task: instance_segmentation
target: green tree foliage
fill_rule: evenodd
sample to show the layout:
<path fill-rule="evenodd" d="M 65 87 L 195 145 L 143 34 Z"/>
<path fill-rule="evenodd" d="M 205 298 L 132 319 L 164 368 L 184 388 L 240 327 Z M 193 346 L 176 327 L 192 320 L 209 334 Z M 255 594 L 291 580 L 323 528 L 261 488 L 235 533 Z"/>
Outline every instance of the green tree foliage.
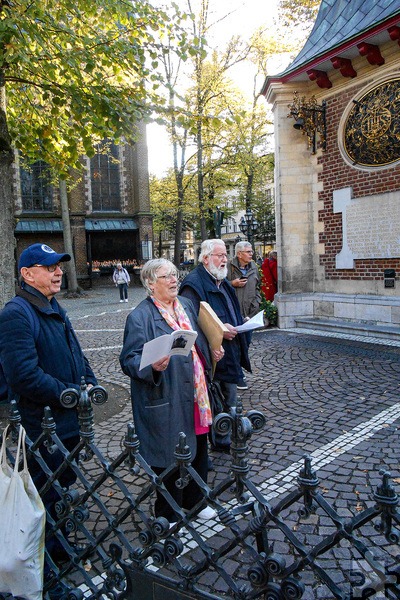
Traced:
<path fill-rule="evenodd" d="M 188 54 L 183 75 L 179 70 L 183 65 L 177 62 L 173 46 L 165 43 L 161 60 L 165 65 L 165 88 L 168 92 L 168 110 L 162 115 L 172 140 L 178 209 L 178 216 L 184 214 L 187 195 L 195 191 L 197 198 L 198 235 L 202 239 L 209 236 L 212 225 L 212 216 L 219 205 L 227 216 L 243 207 L 253 207 L 259 198 L 265 198 L 266 185 L 272 181 L 272 175 L 270 138 L 272 134 L 271 119 L 264 100 L 259 93 L 268 70 L 270 60 L 275 54 L 295 51 L 295 46 L 290 44 L 275 31 L 257 31 L 248 42 L 236 36 L 217 49 L 209 47 L 211 0 L 186 0 L 186 12 L 190 14 L 186 22 L 187 36 L 196 46 L 196 50 Z M 253 75 L 245 96 L 233 83 L 230 76 L 233 67 L 245 61 Z M 181 233 L 178 217 L 175 241 L 175 248 L 179 247 Z M 232 207 L 232 200 L 238 198 L 240 203 Z M 270 212 L 274 209 L 268 205 Z"/>
<path fill-rule="evenodd" d="M 9 132 L 16 147 L 28 158 L 44 160 L 58 172 L 67 175 L 72 164 L 79 169 L 82 154 L 94 156 L 94 141 L 109 137 L 116 139 L 124 135 L 131 136 L 135 122 L 146 114 L 151 85 L 154 78 L 151 68 L 151 58 L 155 56 L 153 31 L 159 28 L 163 17 L 144 0 L 129 4 L 120 0 L 46 0 L 42 2 L 32 2 L 28 0 L 12 0 L 2 5 L 0 28 L 0 68 L 7 95 L 7 119 Z"/>
<path fill-rule="evenodd" d="M 172 25 L 179 38 L 179 27 L 161 10 L 155 10 L 147 0 L 137 0 L 129 3 L 124 0 L 45 0 L 41 2 L 29 0 L 0 0 L 0 182 L 0 233 L 7 249 L 3 257 L 6 275 L 0 293 L 0 301 L 13 294 L 13 274 L 12 270 L 14 245 L 12 221 L 12 184 L 10 140 L 29 162 L 40 159 L 50 165 L 57 178 L 68 179 L 71 168 L 82 169 L 81 155 L 94 156 L 96 143 L 106 138 L 135 140 L 135 124 L 149 114 L 152 105 L 164 102 L 157 94 L 158 80 L 156 72 L 158 54 L 155 33 Z M 185 40 L 181 40 L 180 51 L 185 52 Z"/>
<path fill-rule="evenodd" d="M 157 253 L 160 257 L 162 253 L 162 247 L 163 235 L 167 234 L 169 238 L 174 238 L 178 227 L 178 219 L 181 223 L 181 231 L 179 239 L 179 244 L 181 241 L 183 229 L 192 229 L 195 225 L 197 216 L 196 213 L 196 199 L 193 188 L 189 185 L 191 177 L 187 175 L 183 177 L 182 183 L 183 189 L 183 202 L 182 204 L 177 194 L 176 179 L 173 169 L 166 176 L 162 178 L 158 178 L 154 176 L 150 176 L 150 187 L 151 209 L 153 217 L 153 227 L 154 237 L 157 242 Z M 179 257 L 179 247 L 177 256 Z"/>

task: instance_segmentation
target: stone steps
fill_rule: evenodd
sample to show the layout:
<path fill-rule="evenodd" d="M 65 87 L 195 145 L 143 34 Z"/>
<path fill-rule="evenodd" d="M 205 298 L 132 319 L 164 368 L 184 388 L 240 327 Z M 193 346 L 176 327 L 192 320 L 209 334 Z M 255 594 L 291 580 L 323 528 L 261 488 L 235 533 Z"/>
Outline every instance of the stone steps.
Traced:
<path fill-rule="evenodd" d="M 296 328 L 303 329 L 319 330 L 322 331 L 340 333 L 351 335 L 366 336 L 398 341 L 400 342 L 400 327 L 389 325 L 375 325 L 353 321 L 344 321 L 329 319 L 300 317 L 295 319 Z"/>

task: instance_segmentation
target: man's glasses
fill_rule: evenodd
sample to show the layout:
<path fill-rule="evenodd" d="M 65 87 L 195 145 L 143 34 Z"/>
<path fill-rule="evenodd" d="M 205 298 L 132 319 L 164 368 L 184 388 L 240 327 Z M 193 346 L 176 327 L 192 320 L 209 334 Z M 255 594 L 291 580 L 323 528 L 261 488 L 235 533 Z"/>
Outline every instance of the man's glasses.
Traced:
<path fill-rule="evenodd" d="M 211 256 L 215 256 L 216 257 L 220 260 L 224 258 L 228 259 L 227 254 L 211 254 Z"/>
<path fill-rule="evenodd" d="M 61 263 L 55 263 L 57 264 L 49 265 L 45 265 L 35 264 L 31 266 L 34 267 L 41 267 L 46 268 L 48 272 L 52 273 L 56 271 L 57 268 L 64 272 L 64 268 L 62 267 Z"/>
<path fill-rule="evenodd" d="M 179 274 L 175 272 L 171 272 L 171 273 L 164 275 L 156 276 L 157 279 L 163 279 L 166 281 L 171 281 L 174 279 L 178 279 L 179 275 Z"/>

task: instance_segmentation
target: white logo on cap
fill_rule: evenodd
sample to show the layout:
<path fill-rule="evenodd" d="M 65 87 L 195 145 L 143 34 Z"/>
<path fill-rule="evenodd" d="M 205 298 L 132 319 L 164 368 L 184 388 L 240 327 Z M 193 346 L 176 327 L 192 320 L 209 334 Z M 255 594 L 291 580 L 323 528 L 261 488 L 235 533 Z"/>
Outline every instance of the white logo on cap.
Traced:
<path fill-rule="evenodd" d="M 55 251 L 51 248 L 48 246 L 43 244 L 42 246 L 41 244 L 41 248 L 44 252 L 49 253 L 55 253 Z"/>

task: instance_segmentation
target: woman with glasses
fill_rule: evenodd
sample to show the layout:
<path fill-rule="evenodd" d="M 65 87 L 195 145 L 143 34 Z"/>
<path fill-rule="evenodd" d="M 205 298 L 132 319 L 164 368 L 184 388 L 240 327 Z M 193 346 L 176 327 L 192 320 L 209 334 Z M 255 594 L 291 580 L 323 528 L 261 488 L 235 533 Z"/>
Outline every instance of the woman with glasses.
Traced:
<path fill-rule="evenodd" d="M 208 344 L 197 324 L 197 318 L 191 302 L 178 296 L 178 273 L 174 265 L 166 259 L 155 259 L 147 262 L 141 270 L 141 280 L 149 295 L 128 316 L 125 327 L 123 348 L 120 357 L 121 368 L 131 379 L 131 396 L 135 428 L 140 441 L 140 453 L 158 475 L 175 462 L 174 453 L 179 440 L 179 433 L 184 432 L 192 457 L 192 466 L 206 483 L 208 467 L 207 436 L 212 420 L 204 370 L 209 370 L 211 366 Z M 171 333 L 178 329 L 195 330 L 199 333 L 195 344 L 188 356 L 177 355 L 165 356 L 140 370 L 141 357 L 144 344 L 160 336 Z M 170 494 L 181 508 L 190 510 L 202 501 L 203 496 L 199 487 L 192 481 L 185 487 L 179 490 L 175 483 L 180 474 L 176 472 L 164 482 Z M 169 502 L 158 492 L 154 508 L 156 517 L 164 517 L 171 523 L 175 523 L 178 518 Z M 206 520 L 215 516 L 215 511 L 206 505 L 197 516 L 201 519 Z M 213 353 L 215 360 L 222 358 L 222 349 Z"/>

